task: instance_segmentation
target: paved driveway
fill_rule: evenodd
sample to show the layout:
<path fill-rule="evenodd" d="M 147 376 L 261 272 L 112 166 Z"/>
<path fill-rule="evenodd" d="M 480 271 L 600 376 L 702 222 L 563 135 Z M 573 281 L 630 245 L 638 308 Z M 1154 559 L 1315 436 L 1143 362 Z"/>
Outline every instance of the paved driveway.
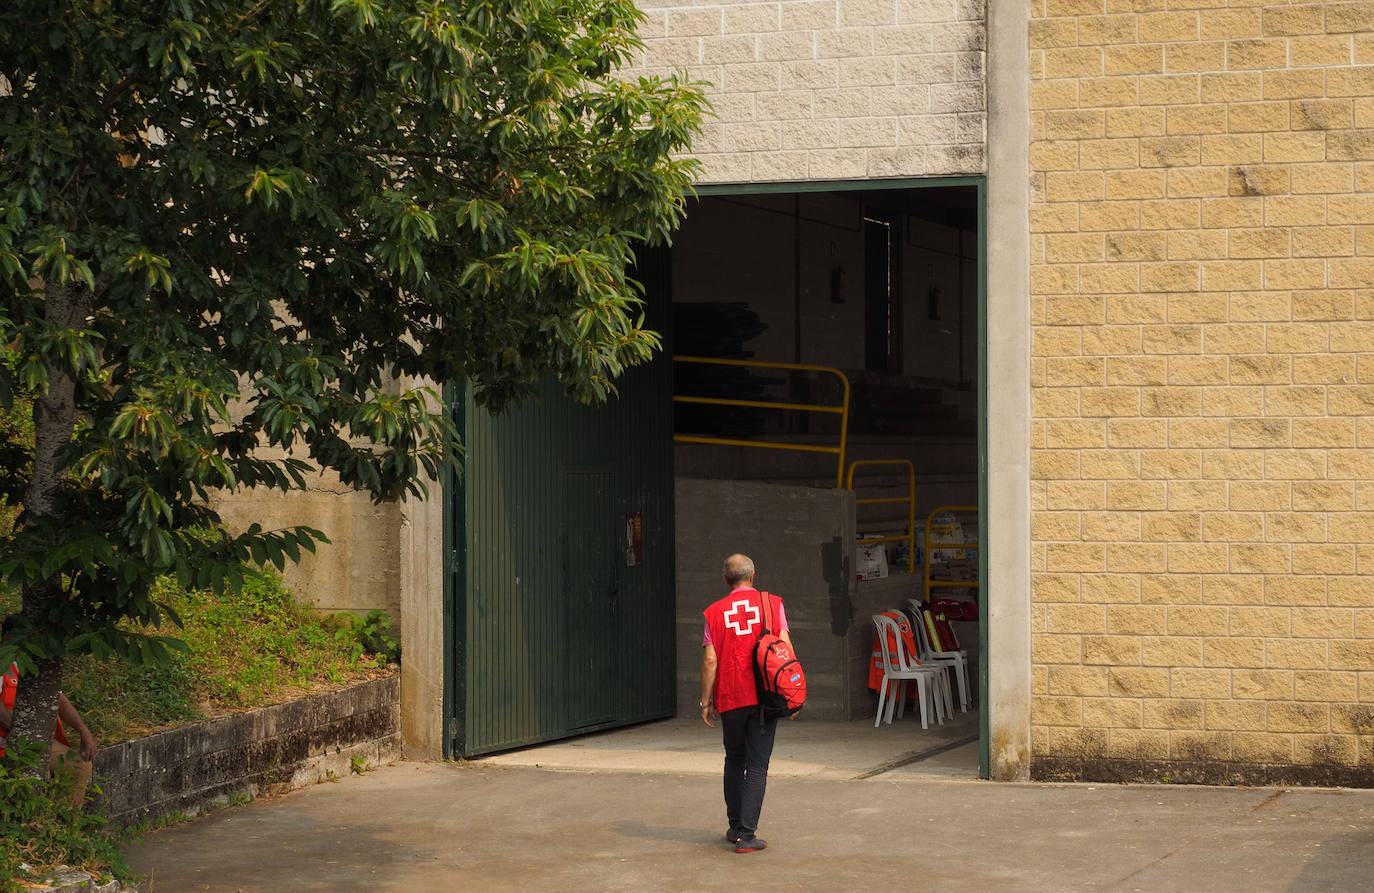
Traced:
<path fill-rule="evenodd" d="M 1374 891 L 1374 791 L 1143 786 L 1002 784 L 975 780 L 976 746 L 958 744 L 970 727 L 921 732 L 915 724 L 874 730 L 869 723 L 783 725 L 760 832 L 771 844 L 763 854 L 737 855 L 724 843 L 717 746 L 713 733 L 680 720 L 464 763 L 404 763 L 222 812 L 150 835 L 129 851 L 146 891 L 310 891 L 701 890 L 726 884 L 736 890 L 1111 891 Z"/>

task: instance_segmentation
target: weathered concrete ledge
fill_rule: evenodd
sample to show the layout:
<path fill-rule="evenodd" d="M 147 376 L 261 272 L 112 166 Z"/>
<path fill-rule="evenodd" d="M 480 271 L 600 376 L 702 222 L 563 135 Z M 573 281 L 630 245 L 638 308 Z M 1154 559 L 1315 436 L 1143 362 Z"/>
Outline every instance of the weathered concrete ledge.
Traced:
<path fill-rule="evenodd" d="M 337 691 L 196 723 L 112 746 L 97 753 L 93 772 L 101 779 L 102 792 L 94 805 L 115 820 L 127 823 L 160 818 L 176 812 L 195 814 L 208 806 L 221 805 L 238 796 L 255 796 L 269 789 L 289 790 L 349 774 L 357 760 L 371 767 L 400 758 L 400 676 L 392 676 Z"/>
<path fill-rule="evenodd" d="M 1374 788 L 1374 766 L 1367 765 L 1322 764 L 1318 765 L 1268 764 L 1214 760 L 1160 760 L 1113 758 L 1038 756 L 1031 760 L 1030 777 L 1036 782 L 1159 783 L 1214 785 L 1238 785 L 1258 787 L 1295 787 L 1300 786 Z"/>

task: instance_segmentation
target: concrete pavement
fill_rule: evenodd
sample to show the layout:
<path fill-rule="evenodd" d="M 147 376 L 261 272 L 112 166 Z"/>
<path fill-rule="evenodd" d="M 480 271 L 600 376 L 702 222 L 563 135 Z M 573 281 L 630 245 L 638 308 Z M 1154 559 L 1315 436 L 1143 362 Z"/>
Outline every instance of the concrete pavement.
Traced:
<path fill-rule="evenodd" d="M 746 890 L 910 889 L 920 891 L 1374 891 L 1374 791 L 991 783 L 977 780 L 976 723 L 971 716 L 925 733 L 910 719 L 877 730 L 869 723 L 785 723 L 781 727 L 760 834 L 771 843 L 764 853 L 736 856 L 724 841 L 718 733 L 683 720 L 671 720 L 469 762 L 394 764 L 351 778 L 230 809 L 148 836 L 128 851 L 145 891 L 315 891 L 696 890 L 725 883 Z"/>

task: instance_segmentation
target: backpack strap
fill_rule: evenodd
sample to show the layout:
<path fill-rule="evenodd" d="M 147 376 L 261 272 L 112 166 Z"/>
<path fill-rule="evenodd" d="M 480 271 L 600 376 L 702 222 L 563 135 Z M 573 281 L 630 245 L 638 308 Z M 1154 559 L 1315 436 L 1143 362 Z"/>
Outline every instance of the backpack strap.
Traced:
<path fill-rule="evenodd" d="M 765 635 L 774 633 L 770 619 L 769 607 L 771 602 L 771 597 L 768 592 L 756 589 L 759 593 L 762 606 L 764 625 L 755 641 L 752 664 L 755 678 L 756 690 L 759 694 L 758 705 L 758 713 L 760 725 L 766 728 L 766 715 L 762 696 L 763 692 L 763 678 L 760 673 L 759 658 L 759 649 Z"/>
<path fill-rule="evenodd" d="M 774 630 L 769 609 L 771 605 L 771 594 L 766 591 L 759 590 L 762 604 L 764 625 L 764 632 L 777 635 L 777 630 Z"/>

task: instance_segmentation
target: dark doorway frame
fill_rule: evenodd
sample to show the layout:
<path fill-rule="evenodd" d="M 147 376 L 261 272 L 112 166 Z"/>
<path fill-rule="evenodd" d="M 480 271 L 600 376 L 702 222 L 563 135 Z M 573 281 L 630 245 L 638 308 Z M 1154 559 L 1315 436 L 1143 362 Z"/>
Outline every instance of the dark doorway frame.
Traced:
<path fill-rule="evenodd" d="M 977 281 L 976 305 L 977 449 L 979 523 L 978 542 L 979 580 L 989 580 L 989 555 L 997 546 L 989 535 L 988 502 L 988 411 L 987 338 L 988 218 L 987 177 L 977 176 L 882 180 L 815 181 L 700 185 L 693 190 L 700 197 L 718 196 L 725 197 L 752 194 L 792 194 L 890 190 L 914 190 L 955 187 L 972 188 L 976 193 Z M 989 656 L 988 649 L 989 604 L 987 586 L 978 588 L 979 695 L 979 778 L 990 778 Z"/>

